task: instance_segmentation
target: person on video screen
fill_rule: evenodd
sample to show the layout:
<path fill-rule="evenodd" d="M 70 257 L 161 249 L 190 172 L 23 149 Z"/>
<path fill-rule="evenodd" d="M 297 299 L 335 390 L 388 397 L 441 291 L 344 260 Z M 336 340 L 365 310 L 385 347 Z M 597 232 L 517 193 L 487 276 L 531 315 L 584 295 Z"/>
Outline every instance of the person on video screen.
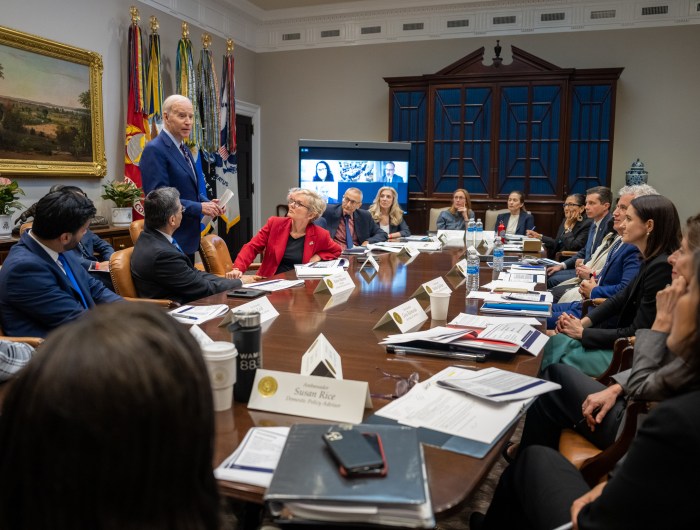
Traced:
<path fill-rule="evenodd" d="M 319 161 L 316 165 L 316 171 L 312 181 L 319 182 L 330 182 L 334 181 L 334 178 L 332 172 L 328 163 L 324 161 Z"/>
<path fill-rule="evenodd" d="M 387 162 L 384 169 L 385 175 L 384 182 L 397 183 L 405 183 L 405 178 L 399 175 L 395 174 L 395 162 Z"/>

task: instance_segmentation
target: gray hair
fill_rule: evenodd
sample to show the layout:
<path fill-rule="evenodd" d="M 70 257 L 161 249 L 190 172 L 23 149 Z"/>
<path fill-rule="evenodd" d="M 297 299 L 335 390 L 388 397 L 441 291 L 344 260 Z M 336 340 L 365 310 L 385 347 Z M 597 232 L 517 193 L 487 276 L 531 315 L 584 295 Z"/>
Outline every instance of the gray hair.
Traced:
<path fill-rule="evenodd" d="M 627 185 L 622 187 L 619 191 L 618 196 L 629 195 L 634 195 L 635 199 L 637 197 L 652 195 L 659 195 L 659 193 L 651 186 L 647 184 L 641 184 L 637 185 Z"/>
<path fill-rule="evenodd" d="M 349 187 L 351 188 L 347 188 L 344 193 L 344 197 L 348 192 L 354 192 L 359 194 L 360 196 L 360 201 L 362 201 L 363 195 L 362 191 L 358 188 L 354 187 Z"/>
<path fill-rule="evenodd" d="M 145 226 L 151 229 L 159 230 L 166 226 L 170 217 L 178 212 L 181 207 L 179 191 L 173 187 L 162 187 L 151 191 L 146 197 L 144 203 L 144 220 Z"/>
<path fill-rule="evenodd" d="M 317 219 L 322 215 L 326 208 L 326 203 L 322 197 L 316 192 L 310 189 L 298 188 L 291 188 L 288 193 L 287 198 L 289 200 L 292 194 L 302 194 L 307 200 L 307 206 L 310 213 L 314 215 L 313 220 Z"/>

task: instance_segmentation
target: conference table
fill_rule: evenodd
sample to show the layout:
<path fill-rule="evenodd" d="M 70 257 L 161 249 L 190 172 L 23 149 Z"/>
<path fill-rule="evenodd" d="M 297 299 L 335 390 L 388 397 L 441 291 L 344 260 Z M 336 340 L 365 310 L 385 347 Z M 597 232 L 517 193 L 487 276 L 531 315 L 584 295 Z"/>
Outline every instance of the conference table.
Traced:
<path fill-rule="evenodd" d="M 374 326 L 387 311 L 407 301 L 422 284 L 447 273 L 464 255 L 463 247 L 435 252 L 422 252 L 412 259 L 391 253 L 375 255 L 379 265 L 378 272 L 366 265 L 360 272 L 360 258 L 351 257 L 348 271 L 356 286 L 347 301 L 334 305 L 329 295 L 313 294 L 319 279 L 306 280 L 304 285 L 270 293 L 269 300 L 280 315 L 263 324 L 262 343 L 262 368 L 299 373 L 301 366 L 301 357 L 321 332 L 341 355 L 344 379 L 368 381 L 371 394 L 392 394 L 397 380 L 382 375 L 379 370 L 405 378 L 417 371 L 421 382 L 453 363 L 449 360 L 415 355 L 388 355 L 384 347 L 377 343 L 386 336 L 399 330 L 373 330 Z M 445 516 L 456 510 L 471 495 L 499 457 L 501 450 L 513 432 L 514 426 L 494 446 L 483 459 L 479 459 L 424 445 L 429 485 L 435 516 Z M 215 465 L 219 464 L 234 451 L 252 426 L 287 426 L 297 423 L 327 423 L 331 422 L 248 409 L 246 404 L 234 403 L 233 409 L 216 413 Z M 479 367 L 493 366 L 527 375 L 537 375 L 541 358 L 519 353 L 510 360 L 482 363 L 460 360 L 459 365 Z M 477 313 L 480 304 L 475 300 L 465 300 L 465 278 L 452 276 L 444 278 L 453 290 L 449 304 L 448 321 L 462 312 Z M 262 504 L 265 490 L 256 486 L 219 480 L 221 493 L 239 500 Z M 226 304 L 234 308 L 250 300 L 231 298 L 221 293 L 194 302 L 195 305 Z M 214 340 L 231 340 L 231 334 L 215 320 L 202 324 L 202 329 Z M 482 262 L 480 284 L 491 281 L 492 271 Z M 364 409 L 366 418 L 388 402 L 374 398 L 374 409 Z M 432 321 L 429 317 L 421 329 L 446 323 Z M 294 270 L 277 277 L 296 280 Z"/>

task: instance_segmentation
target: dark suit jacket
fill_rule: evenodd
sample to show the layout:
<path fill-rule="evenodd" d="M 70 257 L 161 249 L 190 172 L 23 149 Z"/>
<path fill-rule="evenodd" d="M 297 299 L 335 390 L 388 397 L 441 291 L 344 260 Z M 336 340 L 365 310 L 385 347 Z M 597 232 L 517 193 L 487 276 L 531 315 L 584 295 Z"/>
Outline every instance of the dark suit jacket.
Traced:
<path fill-rule="evenodd" d="M 593 326 L 583 329 L 582 344 L 586 349 L 612 349 L 614 342 L 617 338 L 634 335 L 636 329 L 643 329 L 650 328 L 656 316 L 656 293 L 667 285 L 671 283 L 671 266 L 667 261 L 668 255 L 662 254 L 643 264 L 637 277 L 624 289 L 620 291 L 588 314 L 588 318 L 592 321 Z M 617 327 L 612 329 L 596 327 L 614 317 L 618 317 Z"/>
<path fill-rule="evenodd" d="M 292 220 L 290 218 L 270 217 L 266 223 L 250 242 L 243 246 L 234 263 L 234 267 L 244 272 L 259 253 L 264 253 L 261 265 L 258 274 L 262 276 L 271 276 L 275 274 L 284 255 L 289 238 Z M 307 226 L 303 251 L 302 263 L 308 263 L 311 257 L 317 253 L 322 260 L 336 259 L 341 253 L 341 247 L 333 241 L 327 229 L 312 223 Z"/>
<path fill-rule="evenodd" d="M 358 208 L 353 213 L 355 234 L 360 244 L 366 241 L 370 243 L 376 243 L 388 240 L 388 235 L 378 227 L 368 210 Z M 322 218 L 326 219 L 328 230 L 332 239 L 335 235 L 342 216 L 342 204 L 328 204 Z"/>
<path fill-rule="evenodd" d="M 140 297 L 149 298 L 171 299 L 180 303 L 184 303 L 241 286 L 241 281 L 221 277 L 195 269 L 186 255 L 178 251 L 163 234 L 146 227 L 135 244 L 131 260 L 131 271 L 136 289 Z"/>
<path fill-rule="evenodd" d="M 593 220 L 590 226 L 588 238 L 585 246 L 579 250 L 577 254 L 569 258 L 563 262 L 566 266 L 566 269 L 574 269 L 576 260 L 581 259 L 587 262 L 600 244 L 604 236 L 613 229 L 612 226 L 612 216 L 609 212 L 601 221 L 596 235 L 595 236 L 595 240 L 593 240 L 593 234 L 595 230 L 595 224 Z"/>
<path fill-rule="evenodd" d="M 98 261 L 108 261 L 114 250 L 112 246 L 88 229 L 77 247 L 70 252 L 81 264 L 87 271 L 91 263 Z M 99 258 L 94 255 L 97 254 Z"/>
<path fill-rule="evenodd" d="M 407 237 L 411 235 L 410 230 L 407 224 L 403 218 L 399 224 L 399 225 L 390 224 L 390 233 L 394 233 L 399 232 L 402 237 Z"/>
<path fill-rule="evenodd" d="M 516 229 L 515 234 L 520 235 L 525 235 L 526 230 L 531 230 L 535 227 L 534 221 L 534 217 L 529 213 L 523 210 L 521 210 L 518 220 L 518 223 Z M 503 221 L 504 226 L 507 228 L 511 215 L 510 213 L 505 213 L 497 216 L 494 228 L 496 231 L 501 221 Z"/>
<path fill-rule="evenodd" d="M 27 336 L 44 337 L 52 330 L 80 316 L 85 310 L 79 295 L 73 288 L 67 276 L 59 266 L 26 231 L 20 238 L 20 242 L 13 246 L 0 271 L 0 318 L 4 332 L 10 336 Z M 119 296 L 105 288 L 102 284 L 90 276 L 75 258 L 73 252 L 65 252 L 64 255 L 90 308 L 97 304 L 123 300 Z"/>
<path fill-rule="evenodd" d="M 555 257 L 556 253 L 563 251 L 578 251 L 585 246 L 587 241 L 590 227 L 592 223 L 591 219 L 585 219 L 576 223 L 570 232 L 565 232 L 565 220 L 563 220 L 554 238 L 543 235 L 542 242 L 547 249 L 551 258 Z"/>
<path fill-rule="evenodd" d="M 181 203 L 185 208 L 181 225 L 173 236 L 186 254 L 193 254 L 198 250 L 200 242 L 200 222 L 202 211 L 201 202 L 210 201 L 207 197 L 199 194 L 197 177 L 193 172 L 180 150 L 173 142 L 166 132 L 162 131 L 158 136 L 147 144 L 142 154 L 139 166 L 141 171 L 144 193 L 148 193 L 154 189 L 161 187 L 174 187 L 179 190 Z"/>

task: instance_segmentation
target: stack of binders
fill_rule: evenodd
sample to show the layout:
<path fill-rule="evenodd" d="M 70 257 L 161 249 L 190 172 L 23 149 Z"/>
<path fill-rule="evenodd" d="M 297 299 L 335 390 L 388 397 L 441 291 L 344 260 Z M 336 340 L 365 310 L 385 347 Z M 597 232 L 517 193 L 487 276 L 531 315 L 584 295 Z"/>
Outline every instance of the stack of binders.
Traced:
<path fill-rule="evenodd" d="M 338 465 L 328 450 L 322 436 L 331 429 L 339 429 L 336 425 L 298 424 L 292 426 L 280 459 L 265 497 L 270 513 L 280 522 L 337 523 L 372 524 L 418 528 L 432 528 L 435 524 L 429 493 L 423 452 L 414 429 L 410 427 L 379 425 L 360 425 L 353 427 L 361 432 L 370 432 L 379 434 L 384 449 L 387 471 L 385 476 L 348 478 L 341 475 Z"/>

